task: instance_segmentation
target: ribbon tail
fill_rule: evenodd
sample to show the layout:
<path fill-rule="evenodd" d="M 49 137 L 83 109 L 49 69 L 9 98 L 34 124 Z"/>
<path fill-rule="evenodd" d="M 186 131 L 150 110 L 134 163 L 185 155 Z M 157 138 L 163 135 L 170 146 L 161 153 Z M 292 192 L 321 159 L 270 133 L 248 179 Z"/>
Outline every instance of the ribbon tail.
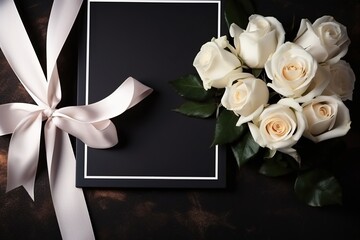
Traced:
<path fill-rule="evenodd" d="M 84 195 L 82 189 L 74 187 L 75 181 L 75 158 L 69 136 L 64 132 L 59 129 L 49 119 L 45 126 L 45 137 L 48 171 L 49 175 L 50 187 L 53 203 L 57 218 L 62 237 L 65 240 L 91 240 L 95 238 L 88 211 Z"/>
<path fill-rule="evenodd" d="M 36 113 L 30 115 L 18 124 L 11 138 L 10 143 L 8 156 L 7 179 L 7 192 L 22 185 L 34 201 L 34 187 L 37 167 L 39 154 L 42 117 L 41 113 Z"/>
<path fill-rule="evenodd" d="M 79 11 L 82 5 L 83 0 L 54 0 L 49 19 L 48 27 L 47 32 L 47 72 L 48 76 L 47 79 L 50 80 L 53 73 L 53 69 L 56 65 L 56 61 L 65 42 L 75 21 Z"/>
<path fill-rule="evenodd" d="M 63 46 L 75 21 L 82 4 L 83 0 L 54 0 L 49 19 L 47 33 L 46 49 L 47 51 L 47 78 L 49 83 L 48 88 L 48 105 L 53 108 L 60 102 L 61 98 L 61 92 L 59 76 L 57 67 L 56 62 Z"/>

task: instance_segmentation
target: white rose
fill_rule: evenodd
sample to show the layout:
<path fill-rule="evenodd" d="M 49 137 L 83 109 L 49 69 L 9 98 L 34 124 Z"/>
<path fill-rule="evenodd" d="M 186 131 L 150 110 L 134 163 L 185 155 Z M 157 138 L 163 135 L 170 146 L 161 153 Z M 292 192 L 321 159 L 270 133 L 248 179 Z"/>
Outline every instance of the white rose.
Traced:
<path fill-rule="evenodd" d="M 206 43 L 201 47 L 200 51 L 196 56 L 194 60 L 193 65 L 196 69 L 199 75 L 203 82 L 203 85 L 206 90 L 210 89 L 211 87 L 220 88 L 224 88 L 228 83 L 224 77 L 231 72 L 241 66 L 240 60 L 232 53 L 223 48 L 227 46 L 224 43 L 224 37 L 218 39 L 214 39 L 211 41 Z"/>
<path fill-rule="evenodd" d="M 330 72 L 328 68 L 324 66 L 318 64 L 318 68 L 316 73 L 313 79 L 311 80 L 310 84 L 304 93 L 303 93 L 301 97 L 295 99 L 297 102 L 301 103 L 309 101 L 315 97 L 321 95 L 326 87 L 327 87 L 332 77 Z"/>
<path fill-rule="evenodd" d="M 340 61 L 334 64 L 329 66 L 331 75 L 332 76 L 329 84 L 325 90 L 324 91 L 324 95 L 336 95 L 340 97 L 342 101 L 348 100 L 352 100 L 353 92 L 355 86 L 355 82 L 356 78 L 352 68 L 351 68 L 350 64 L 343 60 L 340 60 Z"/>
<path fill-rule="evenodd" d="M 288 98 L 283 98 L 278 103 L 270 105 L 264 109 L 260 115 L 251 122 L 248 123 L 250 131 L 254 139 L 260 146 L 268 148 L 274 153 L 279 151 L 290 155 L 299 161 L 299 157 L 295 149 L 292 148 L 298 141 L 302 135 L 305 129 L 305 122 L 301 107 L 294 99 Z"/>
<path fill-rule="evenodd" d="M 260 114 L 264 107 L 268 102 L 269 96 L 269 92 L 265 82 L 263 80 L 256 78 L 251 74 L 247 73 L 239 73 L 233 76 L 233 83 L 225 88 L 224 94 L 221 100 L 222 105 L 227 109 L 234 112 L 237 115 L 241 115 L 239 121 L 237 122 L 237 126 L 240 126 L 242 123 L 250 121 L 259 114 Z"/>
<path fill-rule="evenodd" d="M 332 16 L 323 16 L 315 21 L 312 25 L 308 19 L 302 19 L 299 30 L 296 37 L 294 41 L 297 44 L 301 46 L 313 55 L 316 60 L 320 63 L 325 63 L 333 64 L 340 60 L 347 53 L 350 40 L 348 36 L 346 27 L 340 23 L 335 20 Z"/>
<path fill-rule="evenodd" d="M 306 51 L 302 47 L 290 42 L 285 42 L 269 59 L 265 65 L 265 69 L 267 76 L 273 81 L 267 85 L 283 96 L 291 98 L 299 98 L 306 92 L 316 74 L 318 69 L 318 65 L 315 59 Z"/>
<path fill-rule="evenodd" d="M 318 142 L 329 139 L 342 136 L 346 134 L 349 131 L 351 122 L 348 108 L 345 105 L 338 97 L 334 96 L 319 96 L 308 102 L 303 104 L 303 113 L 305 117 L 306 121 L 306 128 L 304 132 L 304 136 L 314 142 Z"/>
<path fill-rule="evenodd" d="M 249 22 L 245 31 L 235 24 L 231 24 L 229 31 L 234 40 L 235 47 L 239 55 L 244 62 L 251 68 L 263 68 L 266 61 L 271 54 L 276 51 L 279 46 L 284 43 L 285 37 L 285 32 L 282 25 L 276 18 L 272 17 L 263 17 L 263 16 L 254 14 L 249 17 Z"/>

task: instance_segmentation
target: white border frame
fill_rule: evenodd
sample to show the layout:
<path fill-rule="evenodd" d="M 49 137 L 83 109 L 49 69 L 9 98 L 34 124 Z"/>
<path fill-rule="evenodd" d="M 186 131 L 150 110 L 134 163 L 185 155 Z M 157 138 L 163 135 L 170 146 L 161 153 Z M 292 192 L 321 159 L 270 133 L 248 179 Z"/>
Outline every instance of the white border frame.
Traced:
<path fill-rule="evenodd" d="M 90 4 L 93 2 L 117 2 L 140 3 L 203 3 L 212 3 L 218 5 L 218 37 L 222 36 L 221 35 L 221 0 L 89 0 L 87 3 L 87 25 L 86 48 L 86 67 L 85 100 L 85 104 L 88 105 L 89 87 L 89 49 L 90 27 Z M 85 143 L 84 148 L 84 179 L 114 179 L 137 180 L 200 180 L 218 180 L 219 162 L 219 148 L 217 144 L 215 147 L 215 173 L 213 177 L 196 177 L 174 176 L 104 176 L 88 175 L 87 168 L 87 159 L 88 153 L 87 149 L 88 147 Z"/>

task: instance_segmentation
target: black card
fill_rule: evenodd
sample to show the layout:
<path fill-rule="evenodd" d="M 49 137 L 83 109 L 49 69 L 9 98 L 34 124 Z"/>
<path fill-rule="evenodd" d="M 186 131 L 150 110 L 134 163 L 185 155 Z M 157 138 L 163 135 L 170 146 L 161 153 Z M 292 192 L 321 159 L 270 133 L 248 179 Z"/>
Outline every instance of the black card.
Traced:
<path fill-rule="evenodd" d="M 91 103 L 101 100 L 113 92 L 127 77 L 131 76 L 146 85 L 154 89 L 153 93 L 138 104 L 113 120 L 118 132 L 119 143 L 110 149 L 93 149 L 78 141 L 76 145 L 77 169 L 77 187 L 118 187 L 201 188 L 219 188 L 225 186 L 225 165 L 226 155 L 225 150 L 218 146 L 210 147 L 214 136 L 215 119 L 198 119 L 185 116 L 172 110 L 183 104 L 183 100 L 174 90 L 168 82 L 190 73 L 197 73 L 192 63 L 201 46 L 212 38 L 221 36 L 222 13 L 221 1 L 90 1 L 85 4 L 83 33 L 80 45 L 78 100 L 79 105 Z M 117 108 L 117 103 L 113 102 L 113 107 Z"/>

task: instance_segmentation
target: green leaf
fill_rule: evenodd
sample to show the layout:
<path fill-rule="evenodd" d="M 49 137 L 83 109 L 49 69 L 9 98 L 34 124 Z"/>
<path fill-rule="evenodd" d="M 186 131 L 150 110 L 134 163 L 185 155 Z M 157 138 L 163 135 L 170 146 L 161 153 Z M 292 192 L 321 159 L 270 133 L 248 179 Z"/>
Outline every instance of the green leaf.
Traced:
<path fill-rule="evenodd" d="M 178 108 L 173 111 L 175 111 L 183 114 L 187 116 L 201 118 L 207 118 L 211 116 L 215 113 L 217 109 L 217 105 L 214 100 L 210 100 L 206 102 L 198 102 L 188 101 L 183 104 Z"/>
<path fill-rule="evenodd" d="M 241 138 L 241 140 L 231 145 L 231 148 L 239 167 L 243 165 L 257 154 L 261 148 L 260 147 L 254 140 L 249 130 L 247 129 L 248 130 L 245 135 Z"/>
<path fill-rule="evenodd" d="M 259 77 L 263 70 L 262 68 L 255 68 L 253 70 L 252 68 L 252 73 L 257 79 Z"/>
<path fill-rule="evenodd" d="M 217 119 L 216 123 L 214 140 L 213 141 L 212 146 L 215 145 L 219 144 L 219 145 L 233 142 L 234 141 L 242 135 L 244 131 L 244 127 L 243 126 L 237 127 L 236 124 L 238 120 L 239 117 L 234 114 L 233 111 L 231 111 L 224 109 L 220 114 Z"/>
<path fill-rule="evenodd" d="M 228 0 L 226 1 L 225 10 L 225 18 L 228 28 L 233 23 L 237 24 L 240 28 L 246 29 L 248 22 L 248 20 L 249 16 L 255 12 L 255 8 L 251 0 Z"/>
<path fill-rule="evenodd" d="M 201 79 L 197 76 L 189 74 L 189 75 L 184 76 L 172 81 L 170 81 L 170 83 L 174 88 L 177 93 L 181 96 L 190 100 L 199 101 L 203 101 L 208 99 L 214 96 L 214 92 L 212 89 L 208 90 L 205 90 L 202 83 Z"/>
<path fill-rule="evenodd" d="M 331 173 L 326 170 L 318 169 L 308 171 L 298 176 L 295 182 L 294 188 L 297 195 L 301 200 L 305 201 L 308 205 L 312 206 L 317 207 L 336 204 L 342 204 L 342 192 L 340 184 L 337 180 Z"/>
<path fill-rule="evenodd" d="M 259 170 L 259 173 L 271 177 L 276 177 L 286 175 L 293 172 L 299 168 L 297 162 L 291 157 L 282 153 L 278 152 L 277 152 L 274 157 L 270 158 L 265 158 L 263 163 Z"/>

